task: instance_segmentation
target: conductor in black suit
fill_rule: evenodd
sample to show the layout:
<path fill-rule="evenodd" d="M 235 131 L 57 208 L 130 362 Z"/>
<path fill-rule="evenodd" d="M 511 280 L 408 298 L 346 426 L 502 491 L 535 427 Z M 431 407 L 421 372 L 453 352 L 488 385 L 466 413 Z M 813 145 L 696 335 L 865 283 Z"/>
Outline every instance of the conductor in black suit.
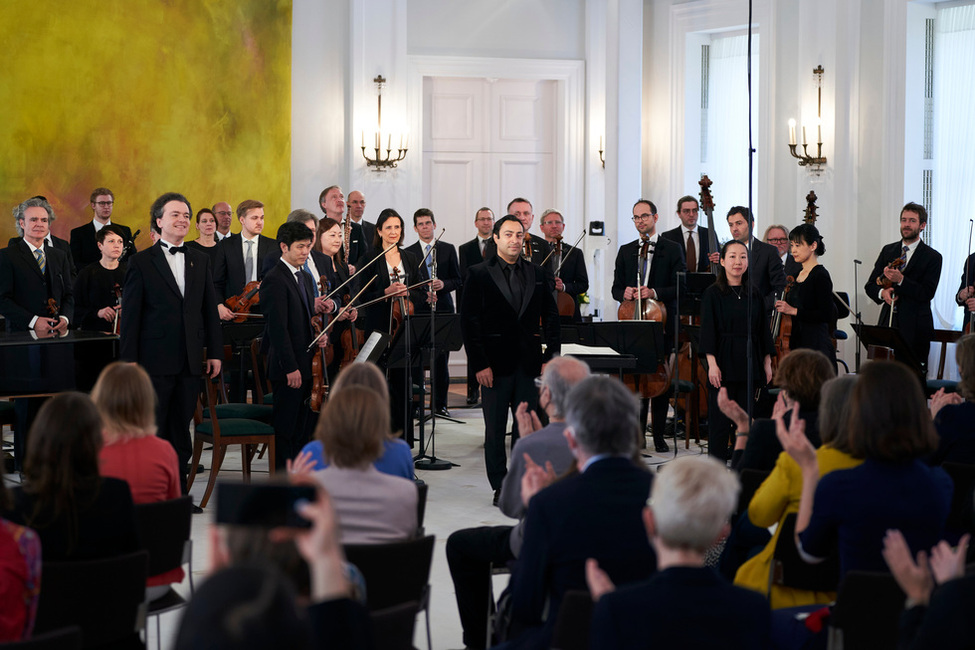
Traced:
<path fill-rule="evenodd" d="M 430 286 L 434 291 L 424 291 L 425 299 L 414 305 L 416 314 L 430 314 L 432 304 L 436 304 L 436 314 L 453 314 L 455 310 L 451 292 L 461 290 L 461 278 L 456 250 L 452 244 L 441 241 L 434 246 L 436 224 L 433 212 L 426 208 L 420 208 L 413 215 L 414 228 L 420 240 L 405 249 L 412 254 L 415 259 L 420 261 L 419 272 L 419 280 L 430 279 L 436 263 L 436 278 Z M 435 376 L 436 392 L 433 403 L 435 412 L 446 417 L 450 416 L 447 406 L 447 398 L 449 386 L 449 351 L 443 350 L 435 358 Z M 427 357 L 422 360 L 426 363 Z"/>
<path fill-rule="evenodd" d="M 680 246 L 656 233 L 655 228 L 658 218 L 656 206 L 648 199 L 641 199 L 633 205 L 633 222 L 641 238 L 620 247 L 616 260 L 612 290 L 613 298 L 619 302 L 634 301 L 639 291 L 641 299 L 651 298 L 663 302 L 668 314 L 677 314 L 677 274 L 686 270 L 684 259 Z M 668 392 L 648 400 L 641 400 L 640 421 L 645 428 L 649 405 L 651 426 L 656 451 L 661 453 L 669 451 L 664 435 L 668 404 Z M 665 354 L 672 349 L 675 318 L 667 318 L 664 330 Z M 643 238 L 648 238 L 649 244 L 647 265 L 639 271 L 641 287 L 636 286 Z"/>
<path fill-rule="evenodd" d="M 214 271 L 214 282 L 219 303 L 217 308 L 220 319 L 225 321 L 234 319 L 233 311 L 221 303 L 230 298 L 241 294 L 249 282 L 263 279 L 264 259 L 277 248 L 274 240 L 261 235 L 264 225 L 264 205 L 258 200 L 245 200 L 237 206 L 236 213 L 241 225 L 241 232 L 227 237 L 219 242 Z"/>
<path fill-rule="evenodd" d="M 883 304 L 878 322 L 882 327 L 890 324 L 890 310 L 893 303 L 893 327 L 898 328 L 924 370 L 926 366 L 930 344 L 934 331 L 931 302 L 934 298 L 940 278 L 943 256 L 920 239 L 927 222 L 927 212 L 923 206 L 913 202 L 905 204 L 900 214 L 900 232 L 903 239 L 883 247 L 876 261 L 872 272 L 865 286 L 866 293 L 875 302 Z M 882 277 L 893 283 L 890 288 L 882 289 L 878 282 Z M 903 263 L 892 267 L 890 263 L 903 257 L 907 260 Z"/>
<path fill-rule="evenodd" d="M 287 459 L 293 459 L 309 439 L 316 421 L 308 405 L 312 384 L 312 353 L 307 350 L 313 338 L 311 319 L 315 312 L 315 296 L 312 278 L 303 268 L 312 250 L 313 233 L 306 225 L 296 222 L 287 222 L 279 227 L 276 240 L 281 252 L 280 259 L 267 273 L 261 285 L 260 295 L 266 321 L 264 338 L 268 341 L 268 376 L 272 383 L 274 394 L 273 424 L 275 432 L 275 464 L 277 468 L 284 468 Z M 319 347 L 327 345 L 327 337 L 321 337 Z"/>
<path fill-rule="evenodd" d="M 697 199 L 689 194 L 679 199 L 677 205 L 677 214 L 681 222 L 680 226 L 661 233 L 661 237 L 679 244 L 684 252 L 686 265 L 689 272 L 710 272 L 712 263 L 717 265 L 720 260 L 720 251 L 711 251 L 709 239 L 710 232 L 708 228 L 698 225 L 699 213 L 699 205 Z"/>
<path fill-rule="evenodd" d="M 578 300 L 578 296 L 586 292 L 590 286 L 583 251 L 562 241 L 565 226 L 563 216 L 557 210 L 547 209 L 542 214 L 540 221 L 540 228 L 545 236 L 546 241 L 554 251 L 551 258 L 553 272 L 557 270 L 555 277 L 556 291 L 565 293 L 572 299 L 574 307 L 572 320 L 581 322 L 581 314 Z"/>
<path fill-rule="evenodd" d="M 728 211 L 727 219 L 732 238 L 750 247 L 748 267 L 750 281 L 758 290 L 762 296 L 765 310 L 770 313 L 777 296 L 781 296 L 786 284 L 785 274 L 778 250 L 775 246 L 760 241 L 751 234 L 754 228 L 754 217 L 748 208 L 743 206 L 734 206 Z"/>
<path fill-rule="evenodd" d="M 123 254 L 123 258 L 133 255 L 136 251 L 130 228 L 124 225 L 112 222 L 111 218 L 115 199 L 113 192 L 108 188 L 100 187 L 93 190 L 90 197 L 90 204 L 93 214 L 93 221 L 71 230 L 70 235 L 70 247 L 75 267 L 75 272 L 79 272 L 90 264 L 97 262 L 101 259 L 101 253 L 96 240 L 96 233 L 107 225 L 113 225 L 121 231 L 125 248 Z"/>
<path fill-rule="evenodd" d="M 465 348 L 481 388 L 482 407 L 485 423 L 485 462 L 489 481 L 497 499 L 507 469 L 505 447 L 508 410 L 514 414 L 520 402 L 527 402 L 529 409 L 537 407 L 537 392 L 533 380 L 540 375 L 542 363 L 560 352 L 560 327 L 554 295 L 554 278 L 550 272 L 522 258 L 525 231 L 520 221 L 510 214 L 495 223 L 493 237 L 498 253 L 484 262 L 470 268 L 466 277 L 461 317 Z M 547 347 L 542 354 L 543 341 Z"/>
<path fill-rule="evenodd" d="M 486 257 L 489 243 L 493 246 L 492 236 L 494 223 L 494 213 L 487 206 L 479 208 L 475 214 L 474 225 L 478 232 L 473 239 L 459 246 L 459 260 L 461 279 L 465 278 L 469 268 L 484 261 Z M 468 354 L 467 371 L 467 405 L 477 404 L 479 397 L 479 386 Z M 462 305 L 463 301 L 462 295 L 463 286 L 458 292 L 458 305 Z"/>
<path fill-rule="evenodd" d="M 187 466 L 191 453 L 191 443 L 188 425 L 194 412 L 200 387 L 200 374 L 205 371 L 212 378 L 220 373 L 223 350 L 209 255 L 184 245 L 193 214 L 189 201 L 179 193 L 169 192 L 156 199 L 151 208 L 151 227 L 161 235 L 157 244 L 134 255 L 129 261 L 123 292 L 120 336 L 122 360 L 140 363 L 149 374 L 157 396 L 157 435 L 173 445 L 180 463 L 180 481 L 185 495 Z"/>

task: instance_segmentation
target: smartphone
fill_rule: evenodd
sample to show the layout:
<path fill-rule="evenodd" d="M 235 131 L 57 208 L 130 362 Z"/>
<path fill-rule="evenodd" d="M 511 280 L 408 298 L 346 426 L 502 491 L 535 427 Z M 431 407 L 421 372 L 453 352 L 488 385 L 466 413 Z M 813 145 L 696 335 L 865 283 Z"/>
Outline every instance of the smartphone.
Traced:
<path fill-rule="evenodd" d="M 302 504 L 313 502 L 316 498 L 316 490 L 314 486 L 298 486 L 275 482 L 265 483 L 219 482 L 217 486 L 217 499 L 216 522 L 220 524 L 227 524 L 268 528 L 283 527 L 307 528 L 311 527 L 311 522 L 300 515 L 298 509 Z"/>

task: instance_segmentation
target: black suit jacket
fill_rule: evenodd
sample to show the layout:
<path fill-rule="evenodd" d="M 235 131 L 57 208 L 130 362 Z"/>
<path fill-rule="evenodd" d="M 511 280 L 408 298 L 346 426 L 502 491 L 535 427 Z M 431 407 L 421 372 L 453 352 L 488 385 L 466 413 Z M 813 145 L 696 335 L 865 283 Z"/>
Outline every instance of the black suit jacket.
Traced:
<path fill-rule="evenodd" d="M 53 235 L 50 235 L 54 248 L 62 252 L 67 257 L 69 270 L 71 274 L 72 285 L 76 272 L 74 260 L 69 242 Z M 14 245 L 17 241 L 21 241 L 23 237 L 11 237 L 8 241 L 8 246 Z M 52 244 L 45 239 L 45 251 L 52 249 Z"/>
<path fill-rule="evenodd" d="M 158 243 L 129 258 L 123 294 L 120 321 L 121 359 L 140 363 L 150 375 L 161 376 L 188 373 L 202 375 L 205 346 L 208 359 L 223 359 L 222 333 L 216 307 L 217 299 L 212 280 L 209 256 L 190 247 L 185 254 L 185 296 L 181 295 L 173 273 L 164 256 L 170 254 Z"/>
<path fill-rule="evenodd" d="M 658 300 L 664 303 L 668 315 L 676 314 L 677 282 L 677 273 L 686 271 L 683 253 L 679 245 L 660 236 L 653 252 L 647 286 L 655 290 Z M 616 259 L 612 289 L 613 298 L 622 303 L 626 287 L 636 285 L 640 240 L 638 239 L 621 246 Z M 668 317 L 665 327 L 665 334 L 670 335 L 675 318 Z"/>
<path fill-rule="evenodd" d="M 907 267 L 903 269 L 904 279 L 900 285 L 895 285 L 896 307 L 895 327 L 899 329 L 921 363 L 926 364 L 929 345 L 934 332 L 931 304 L 938 286 L 942 265 L 942 255 L 921 240 L 912 254 Z M 880 294 L 882 287 L 875 282 L 883 275 L 883 271 L 890 262 L 901 256 L 902 243 L 898 241 L 884 246 L 865 285 L 865 292 L 874 302 L 881 303 Z M 889 306 L 884 302 L 878 323 L 885 327 L 889 321 Z"/>
<path fill-rule="evenodd" d="M 519 367 L 531 376 L 540 375 L 541 363 L 560 353 L 560 325 L 554 294 L 554 278 L 548 270 L 520 259 L 527 284 L 520 305 L 514 305 L 512 295 L 501 269 L 497 255 L 470 268 L 467 275 L 461 314 L 464 343 L 470 368 L 475 372 L 490 367 L 496 376 L 512 375 Z M 544 356 L 541 347 L 543 341 L 546 345 Z"/>
<path fill-rule="evenodd" d="M 242 243 L 242 237 L 239 233 L 230 236 L 218 243 L 215 267 L 213 271 L 213 278 L 218 298 L 221 302 L 242 293 L 246 283 Z M 262 280 L 264 272 L 264 259 L 275 250 L 280 258 L 280 248 L 276 240 L 259 234 L 256 267 L 257 279 Z"/>
<path fill-rule="evenodd" d="M 93 221 L 71 230 L 70 235 L 70 250 L 73 257 L 75 270 L 79 272 L 88 265 L 101 259 L 101 254 L 97 246 L 96 233 Z M 133 242 L 131 250 L 127 250 L 132 240 L 132 235 L 130 227 L 113 222 L 112 224 L 123 232 L 123 237 L 127 248 L 126 256 L 136 253 Z"/>
<path fill-rule="evenodd" d="M 67 255 L 59 249 L 45 246 L 46 266 L 43 275 L 26 241 L 17 237 L 10 246 L 0 251 L 0 313 L 8 320 L 8 331 L 27 331 L 34 316 L 48 316 L 48 298 L 54 298 L 59 308 L 59 313 L 72 322 L 74 309 L 73 278 Z"/>
<path fill-rule="evenodd" d="M 284 380 L 287 374 L 299 369 L 304 381 L 311 376 L 311 353 L 306 350 L 313 337 L 311 326 L 311 300 L 307 308 L 301 297 L 296 280 L 290 269 L 281 260 L 265 275 L 260 288 L 260 300 L 266 320 L 264 337 L 268 342 L 268 377 L 273 380 Z M 304 277 L 309 298 L 314 296 L 311 277 Z"/>
<path fill-rule="evenodd" d="M 617 586 L 649 578 L 656 566 L 656 556 L 649 543 L 641 515 L 649 493 L 652 475 L 626 458 L 610 457 L 593 463 L 584 472 L 556 482 L 533 497 L 525 519 L 524 542 L 511 578 L 513 629 L 526 632 L 525 643 L 515 646 L 546 648 L 564 595 L 569 590 L 586 589 L 585 564 L 587 558 L 595 558 Z M 547 619 L 541 618 L 547 601 L 548 605 Z"/>
<path fill-rule="evenodd" d="M 764 306 L 766 311 L 770 312 L 774 304 L 776 295 L 780 295 L 786 284 L 784 269 L 777 247 L 752 238 L 752 246 L 748 269 L 748 277 L 751 283 L 763 297 Z"/>
<path fill-rule="evenodd" d="M 360 263 L 364 264 L 381 251 L 382 248 L 378 249 L 371 257 L 368 252 L 373 249 L 374 239 L 367 240 L 362 226 L 352 220 L 350 230 L 350 251 L 347 259 L 344 250 L 344 242 L 339 255 L 349 264 L 358 267 Z M 344 220 L 339 224 L 343 229 L 343 239 L 344 237 Z M 373 238 L 375 235 L 375 228 L 373 225 Z"/>
<path fill-rule="evenodd" d="M 365 244 L 366 254 L 370 259 L 376 255 L 374 244 L 376 229 L 376 225 L 363 219 L 358 224 L 362 230 L 363 236 L 363 240 Z"/>
<path fill-rule="evenodd" d="M 437 277 L 444 282 L 444 288 L 437 292 L 437 313 L 453 313 L 456 309 L 450 292 L 461 290 L 462 284 L 457 252 L 453 245 L 440 240 L 435 247 L 437 263 Z M 404 249 L 413 255 L 418 262 L 418 281 L 429 279 L 427 267 L 423 261 L 425 253 L 425 244 L 417 242 Z M 429 313 L 430 309 L 424 290 L 424 298 L 414 306 L 417 313 Z"/>
<path fill-rule="evenodd" d="M 581 321 L 581 314 L 578 299 L 578 295 L 587 291 L 589 287 L 589 280 L 583 250 L 562 242 L 561 268 L 557 276 L 563 281 L 565 293 L 573 300 L 574 310 L 572 318 L 577 321 Z M 555 270 L 559 268 L 559 260 L 557 254 L 553 254 L 553 262 Z"/>
<path fill-rule="evenodd" d="M 675 228 L 661 233 L 661 237 L 680 245 L 681 250 L 684 254 L 685 264 L 687 268 L 690 272 L 710 272 L 710 262 L 707 258 L 711 251 L 709 241 L 709 232 L 708 228 L 698 225 L 697 227 L 698 241 L 697 261 L 693 264 L 686 257 L 686 242 L 681 225 Z"/>
<path fill-rule="evenodd" d="M 463 283 L 466 279 L 467 273 L 470 267 L 483 262 L 487 258 L 481 255 L 479 241 L 479 237 L 475 235 L 475 238 L 458 246 L 460 272 L 462 281 L 462 285 L 457 295 L 458 308 L 463 304 Z M 488 243 L 492 242 L 494 238 L 488 238 Z"/>

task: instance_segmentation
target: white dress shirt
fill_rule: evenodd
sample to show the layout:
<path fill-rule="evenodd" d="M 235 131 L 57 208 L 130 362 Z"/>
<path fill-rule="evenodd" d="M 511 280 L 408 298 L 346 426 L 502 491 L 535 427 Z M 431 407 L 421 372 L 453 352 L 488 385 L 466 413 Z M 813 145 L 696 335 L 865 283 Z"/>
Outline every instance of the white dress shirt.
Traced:
<path fill-rule="evenodd" d="M 174 254 L 169 251 L 169 246 L 181 246 L 186 245 L 182 242 L 176 244 L 162 240 L 160 244 L 164 253 L 164 258 L 172 271 L 181 295 L 185 297 L 185 253 L 179 252 Z"/>

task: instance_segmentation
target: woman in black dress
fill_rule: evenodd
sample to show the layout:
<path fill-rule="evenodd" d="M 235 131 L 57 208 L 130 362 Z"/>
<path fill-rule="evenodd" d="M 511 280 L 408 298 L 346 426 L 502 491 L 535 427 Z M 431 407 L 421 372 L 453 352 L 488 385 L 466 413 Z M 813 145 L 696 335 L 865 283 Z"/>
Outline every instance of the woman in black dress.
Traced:
<path fill-rule="evenodd" d="M 120 303 L 121 289 L 124 285 L 125 265 L 118 262 L 124 249 L 124 238 L 120 229 L 111 224 L 105 226 L 96 233 L 96 242 L 101 254 L 100 260 L 87 266 L 78 274 L 74 285 L 75 307 L 75 323 L 78 329 L 92 331 L 112 332 Z"/>
<path fill-rule="evenodd" d="M 349 267 L 340 260 L 338 253 L 342 245 L 342 231 L 339 223 L 327 216 L 318 221 L 315 239 L 314 250 L 322 253 L 325 259 L 316 256 L 315 262 L 320 274 L 320 280 L 324 282 L 324 286 L 320 287 L 323 296 L 329 294 L 349 279 Z M 327 367 L 329 380 L 333 382 L 339 371 L 344 352 L 342 337 L 343 332 L 350 329 L 350 324 L 357 318 L 357 310 L 352 308 L 340 317 L 340 321 L 333 326 L 328 336 L 334 352 L 333 362 Z M 334 298 L 337 310 L 341 310 L 356 292 L 357 280 L 345 285 Z"/>
<path fill-rule="evenodd" d="M 811 224 L 802 224 L 790 231 L 790 248 L 792 256 L 803 267 L 784 299 L 776 301 L 774 306 L 777 311 L 792 317 L 792 327 L 789 343 L 789 349 L 805 348 L 820 351 L 835 364 L 835 347 L 832 341 L 832 333 L 835 329 L 836 309 L 833 299 L 833 286 L 829 273 L 817 260 L 825 252 L 823 240 L 817 228 Z"/>
<path fill-rule="evenodd" d="M 209 208 L 203 208 L 196 213 L 196 228 L 199 234 L 196 240 L 186 242 L 186 245 L 197 249 L 209 255 L 212 269 L 216 261 L 217 243 L 215 236 L 217 224 L 214 213 Z"/>
<path fill-rule="evenodd" d="M 771 378 L 771 355 L 774 350 L 767 314 L 763 308 L 762 295 L 747 281 L 748 251 L 743 243 L 731 239 L 722 246 L 717 280 L 703 294 L 701 316 L 702 320 L 700 349 L 707 359 L 709 384 L 708 427 L 709 454 L 723 460 L 730 456 L 728 445 L 734 423 L 722 414 L 717 405 L 717 398 L 720 388 L 726 388 L 729 397 L 747 410 L 748 399 L 747 380 L 748 365 L 747 338 L 750 330 L 752 338 L 753 353 L 751 359 L 755 392 L 767 385 Z M 751 323 L 748 319 L 749 292 L 752 300 Z"/>

